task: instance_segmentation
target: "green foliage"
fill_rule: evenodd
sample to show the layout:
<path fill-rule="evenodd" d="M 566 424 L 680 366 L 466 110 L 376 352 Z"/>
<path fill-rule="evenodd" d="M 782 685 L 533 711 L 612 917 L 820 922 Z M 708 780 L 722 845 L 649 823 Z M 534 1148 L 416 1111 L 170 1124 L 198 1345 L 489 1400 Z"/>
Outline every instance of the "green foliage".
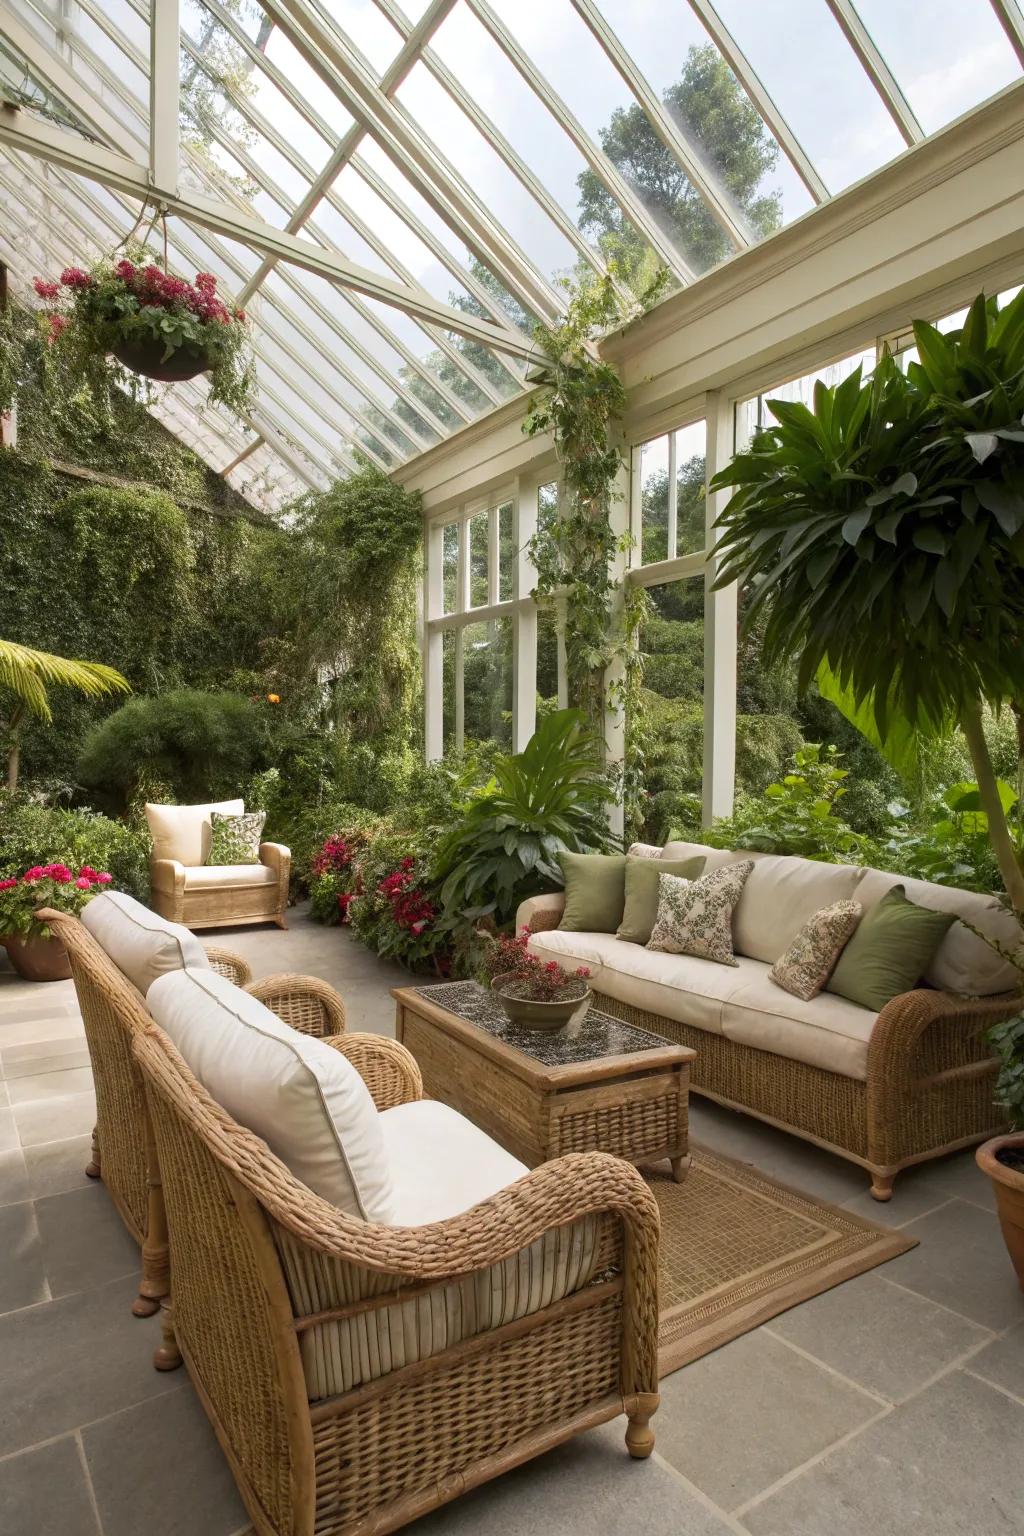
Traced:
<path fill-rule="evenodd" d="M 995 1086 L 995 1101 L 1007 1112 L 1012 1131 L 1024 1131 L 1024 1013 L 1019 1013 L 1012 1018 L 993 1027 L 988 1033 L 987 1038 L 1000 1063 Z"/>
<path fill-rule="evenodd" d="M 980 807 L 979 787 L 968 781 L 947 786 L 913 822 L 908 808 L 897 804 L 892 808 L 894 818 L 884 850 L 887 867 L 938 883 L 989 891 L 998 890 L 1002 881 L 989 837 L 988 819 Z M 1005 812 L 1014 814 L 1018 845 L 1022 842 L 1017 791 L 1002 780 L 996 783 Z"/>
<path fill-rule="evenodd" d="M 436 868 L 446 920 L 451 927 L 488 916 L 500 924 L 511 920 L 518 903 L 528 895 L 562 884 L 557 855 L 562 851 L 603 851 L 610 845 L 606 812 L 611 788 L 601 766 L 600 749 L 580 711 L 562 709 L 544 719 L 522 753 L 495 755 L 492 780 L 466 805 L 459 820 L 439 846 Z"/>
<path fill-rule="evenodd" d="M 105 793 L 124 809 L 141 789 L 156 781 L 176 802 L 195 803 L 238 796 L 253 773 L 274 763 L 277 753 L 268 706 L 232 693 L 208 693 L 180 688 L 157 696 L 134 698 L 92 730 L 86 740 L 77 770 L 82 783 Z"/>
<path fill-rule="evenodd" d="M 37 864 L 64 863 L 76 870 L 84 866 L 111 873 L 113 887 L 148 903 L 150 841 L 146 831 L 86 809 L 72 810 L 36 803 L 26 795 L 0 793 L 0 876 L 9 877 Z"/>

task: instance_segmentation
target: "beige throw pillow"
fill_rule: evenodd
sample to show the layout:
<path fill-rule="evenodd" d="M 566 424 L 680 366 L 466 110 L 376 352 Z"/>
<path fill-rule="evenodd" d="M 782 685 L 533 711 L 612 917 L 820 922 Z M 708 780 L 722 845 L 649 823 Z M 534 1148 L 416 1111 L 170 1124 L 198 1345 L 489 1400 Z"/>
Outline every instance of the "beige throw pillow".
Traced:
<path fill-rule="evenodd" d="M 863 911 L 861 903 L 853 900 L 840 900 L 814 913 L 801 929 L 787 950 L 774 964 L 769 972 L 769 978 L 786 991 L 803 1000 L 811 1000 L 823 990 L 844 948 L 855 930 Z"/>
<path fill-rule="evenodd" d="M 660 875 L 658 911 L 648 948 L 669 953 L 692 955 L 732 966 L 739 964 L 734 958 L 732 935 L 732 913 L 754 864 L 754 860 L 747 860 L 715 870 L 693 881 L 670 875 Z"/>

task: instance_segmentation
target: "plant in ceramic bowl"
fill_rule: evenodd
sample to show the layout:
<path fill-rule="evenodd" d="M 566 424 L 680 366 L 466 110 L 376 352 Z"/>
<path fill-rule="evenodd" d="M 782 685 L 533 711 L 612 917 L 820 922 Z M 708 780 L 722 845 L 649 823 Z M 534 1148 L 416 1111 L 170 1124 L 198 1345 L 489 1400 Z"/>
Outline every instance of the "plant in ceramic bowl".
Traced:
<path fill-rule="evenodd" d="M 68 959 L 62 944 L 35 914 L 45 908 L 78 915 L 91 898 L 111 883 L 111 875 L 84 865 L 76 872 L 63 862 L 33 866 L 20 875 L 0 879 L 0 942 L 6 947 L 14 969 L 25 979 L 38 981 L 66 979 L 71 975 Z"/>
<path fill-rule="evenodd" d="M 480 971 L 480 979 L 488 983 L 512 1023 L 531 1029 L 555 1030 L 582 1019 L 590 1006 L 589 969 L 581 966 L 569 973 L 554 960 L 545 962 L 528 952 L 530 930 L 524 927 L 519 935 L 487 936 Z"/>

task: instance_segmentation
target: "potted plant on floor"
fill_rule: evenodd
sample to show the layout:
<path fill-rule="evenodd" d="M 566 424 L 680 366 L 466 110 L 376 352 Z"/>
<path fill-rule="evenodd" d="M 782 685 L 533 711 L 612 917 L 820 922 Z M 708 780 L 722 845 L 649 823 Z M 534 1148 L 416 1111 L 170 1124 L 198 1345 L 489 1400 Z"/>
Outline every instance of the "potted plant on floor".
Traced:
<path fill-rule="evenodd" d="M 46 908 L 78 915 L 90 899 L 111 883 L 111 875 L 83 865 L 76 873 L 64 863 L 33 866 L 20 875 L 0 879 L 0 943 L 5 946 L 15 971 L 26 980 L 43 981 L 67 979 L 71 973 L 67 954 L 59 939 L 35 915 L 38 910 Z"/>
<path fill-rule="evenodd" d="M 978 1167 L 992 1179 L 1002 1233 L 1020 1284 L 1024 1290 L 1024 1016 L 1022 1012 L 994 1026 L 987 1037 L 999 1061 L 995 1090 L 996 1101 L 1006 1111 L 1011 1128 L 1009 1133 L 991 1139 L 978 1149 L 976 1156 Z M 1022 924 L 1022 943 L 1015 952 L 990 939 L 972 926 L 974 932 L 1017 968 L 1024 984 L 1024 928 Z"/>
<path fill-rule="evenodd" d="M 589 969 L 581 966 L 568 973 L 555 961 L 544 962 L 527 951 L 530 929 L 524 927 L 520 935 L 481 935 L 485 945 L 478 978 L 490 986 L 512 1024 L 531 1029 L 553 1031 L 582 1020 L 589 1008 L 592 998 Z"/>

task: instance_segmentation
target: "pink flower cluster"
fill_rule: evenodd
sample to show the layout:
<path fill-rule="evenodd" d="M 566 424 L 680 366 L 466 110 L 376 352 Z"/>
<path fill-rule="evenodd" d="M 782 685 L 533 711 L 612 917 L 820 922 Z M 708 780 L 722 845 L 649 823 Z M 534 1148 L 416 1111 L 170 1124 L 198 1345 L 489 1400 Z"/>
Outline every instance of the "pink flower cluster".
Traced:
<path fill-rule="evenodd" d="M 113 274 L 138 300 L 141 305 L 170 309 L 183 305 L 204 322 L 224 325 L 247 320 L 243 309 L 230 310 L 217 295 L 217 277 L 210 273 L 198 273 L 193 284 L 165 272 L 154 264 L 138 267 L 126 258 L 114 264 Z M 59 283 L 38 278 L 34 279 L 33 286 L 39 298 L 51 302 L 59 298 L 62 287 L 71 291 L 95 288 L 100 279 L 78 267 L 70 266 L 62 271 Z M 64 316 L 51 316 L 49 340 L 54 341 L 68 322 Z"/>
<path fill-rule="evenodd" d="M 521 986 L 526 986 L 532 999 L 540 1001 L 553 1001 L 558 999 L 570 981 L 587 981 L 592 973 L 583 965 L 568 974 L 555 960 L 544 962 L 527 950 L 531 929 L 525 925 L 517 935 L 506 934 L 498 936 L 488 948 L 483 967 L 485 976 L 489 979 L 502 975 L 511 977 Z"/>
<path fill-rule="evenodd" d="M 402 859 L 397 869 L 379 883 L 378 889 L 389 901 L 393 918 L 397 926 L 418 937 L 435 917 L 435 909 L 417 884 L 414 872 L 416 859 L 407 857 Z"/>
<path fill-rule="evenodd" d="M 343 836 L 335 835 L 327 839 L 313 861 L 313 873 L 318 876 L 335 873 L 344 873 L 350 868 L 354 860 L 355 850 Z"/>
<path fill-rule="evenodd" d="M 15 888 L 19 884 L 35 884 L 44 879 L 52 880 L 56 884 L 67 885 L 72 884 L 77 888 L 83 890 L 90 889 L 94 886 L 102 886 L 112 883 L 112 876 L 106 872 L 99 872 L 89 866 L 82 866 L 76 876 L 70 867 L 62 863 L 49 863 L 51 864 L 33 866 L 19 878 L 10 878 L 0 881 L 0 890 Z"/>

